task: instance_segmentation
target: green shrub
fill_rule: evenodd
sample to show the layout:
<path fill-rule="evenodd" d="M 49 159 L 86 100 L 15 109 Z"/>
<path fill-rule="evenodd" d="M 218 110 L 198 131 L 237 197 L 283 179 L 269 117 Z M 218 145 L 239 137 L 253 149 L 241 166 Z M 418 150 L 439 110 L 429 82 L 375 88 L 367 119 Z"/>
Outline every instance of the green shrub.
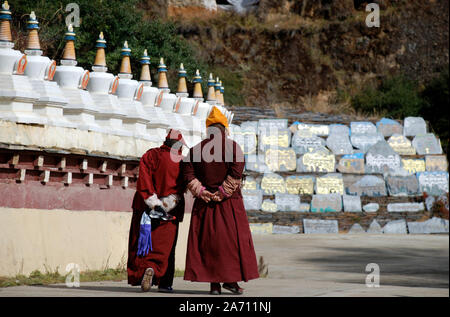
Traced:
<path fill-rule="evenodd" d="M 424 101 L 421 97 L 417 88 L 417 84 L 413 81 L 409 80 L 402 76 L 396 76 L 384 79 L 379 86 L 375 88 L 371 87 L 366 88 L 360 93 L 356 95 L 352 98 L 352 106 L 358 111 L 365 114 L 370 114 L 377 113 L 389 117 L 402 119 L 408 116 L 417 116 L 424 105 Z"/>

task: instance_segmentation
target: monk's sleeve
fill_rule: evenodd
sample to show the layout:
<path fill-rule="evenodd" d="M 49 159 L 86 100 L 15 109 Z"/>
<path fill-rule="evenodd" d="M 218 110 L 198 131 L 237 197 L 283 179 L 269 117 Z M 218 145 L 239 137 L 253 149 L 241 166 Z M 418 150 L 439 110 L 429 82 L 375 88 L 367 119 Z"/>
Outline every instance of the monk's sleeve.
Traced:
<path fill-rule="evenodd" d="M 188 190 L 192 193 L 194 197 L 199 197 L 205 188 L 201 183 L 196 177 L 193 163 L 192 158 L 193 160 L 193 149 L 192 147 L 189 153 L 183 161 L 182 166 L 183 174 L 183 178 L 184 184 L 186 184 Z"/>
<path fill-rule="evenodd" d="M 219 186 L 219 190 L 226 198 L 231 197 L 234 192 L 238 189 L 241 183 L 242 175 L 245 164 L 244 156 L 242 151 L 239 145 L 234 141 L 230 147 L 233 151 L 233 161 L 229 164 L 227 176 L 221 186 Z"/>
<path fill-rule="evenodd" d="M 146 152 L 142 157 L 140 161 L 139 170 L 139 176 L 137 184 L 137 190 L 144 200 L 147 201 L 151 195 L 152 197 L 156 192 L 153 182 L 153 170 L 154 158 L 152 157 L 151 152 Z"/>

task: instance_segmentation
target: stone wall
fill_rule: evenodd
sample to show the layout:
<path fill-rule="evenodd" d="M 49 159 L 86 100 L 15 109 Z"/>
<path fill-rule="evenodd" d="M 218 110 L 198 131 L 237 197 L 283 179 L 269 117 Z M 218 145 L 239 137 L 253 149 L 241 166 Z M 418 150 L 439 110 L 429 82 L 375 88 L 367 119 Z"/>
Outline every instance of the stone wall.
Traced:
<path fill-rule="evenodd" d="M 433 222 L 423 222 L 433 217 L 433 201 L 442 201 L 444 212 L 436 215 L 448 218 L 448 161 L 442 150 L 439 139 L 431 133 L 425 121 L 421 118 L 408 117 L 402 122 L 384 118 L 375 122 L 339 119 L 338 123 L 326 122 L 312 123 L 294 121 L 290 126 L 288 119 L 260 119 L 256 121 L 243 121 L 238 111 L 235 116 L 241 124 L 232 126 L 232 136 L 241 146 L 246 156 L 246 178 L 242 189 L 249 218 L 256 231 L 260 230 L 258 223 L 270 224 L 275 227 L 263 226 L 265 232 L 281 230 L 279 226 L 294 226 L 293 231 L 308 232 L 304 229 L 305 219 L 332 220 L 339 232 L 365 231 L 374 226 L 384 227 L 386 232 L 396 231 L 407 233 L 410 224 L 416 234 L 419 230 L 430 231 L 425 227 Z M 442 226 L 434 230 L 448 233 L 448 220 L 442 220 Z"/>

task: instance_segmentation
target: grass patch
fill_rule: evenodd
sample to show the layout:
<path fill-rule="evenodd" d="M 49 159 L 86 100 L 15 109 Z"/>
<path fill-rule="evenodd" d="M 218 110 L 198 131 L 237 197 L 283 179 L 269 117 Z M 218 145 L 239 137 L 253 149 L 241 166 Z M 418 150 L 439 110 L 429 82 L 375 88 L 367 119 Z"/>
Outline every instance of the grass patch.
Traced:
<path fill-rule="evenodd" d="M 65 283 L 66 277 L 68 275 L 62 275 L 57 272 L 58 271 L 43 273 L 38 270 L 34 270 L 29 276 L 21 275 L 17 275 L 14 277 L 4 277 L 0 276 L 0 287 L 7 287 L 25 285 L 45 285 L 61 283 Z M 114 269 L 109 269 L 80 272 L 80 283 L 86 282 L 107 281 L 121 281 L 127 279 L 127 270 L 122 268 Z M 184 270 L 175 270 L 175 277 L 180 277 L 184 276 Z"/>

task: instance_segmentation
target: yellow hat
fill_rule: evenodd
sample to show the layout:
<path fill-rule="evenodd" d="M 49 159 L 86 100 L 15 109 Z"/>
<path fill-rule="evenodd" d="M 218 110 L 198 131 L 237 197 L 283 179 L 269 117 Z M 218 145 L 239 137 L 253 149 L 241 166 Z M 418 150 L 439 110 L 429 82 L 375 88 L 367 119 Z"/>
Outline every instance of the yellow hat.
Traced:
<path fill-rule="evenodd" d="M 208 127 L 213 124 L 218 123 L 219 123 L 228 128 L 228 120 L 218 108 L 214 106 L 211 111 L 211 112 L 206 120 L 206 127 Z"/>

